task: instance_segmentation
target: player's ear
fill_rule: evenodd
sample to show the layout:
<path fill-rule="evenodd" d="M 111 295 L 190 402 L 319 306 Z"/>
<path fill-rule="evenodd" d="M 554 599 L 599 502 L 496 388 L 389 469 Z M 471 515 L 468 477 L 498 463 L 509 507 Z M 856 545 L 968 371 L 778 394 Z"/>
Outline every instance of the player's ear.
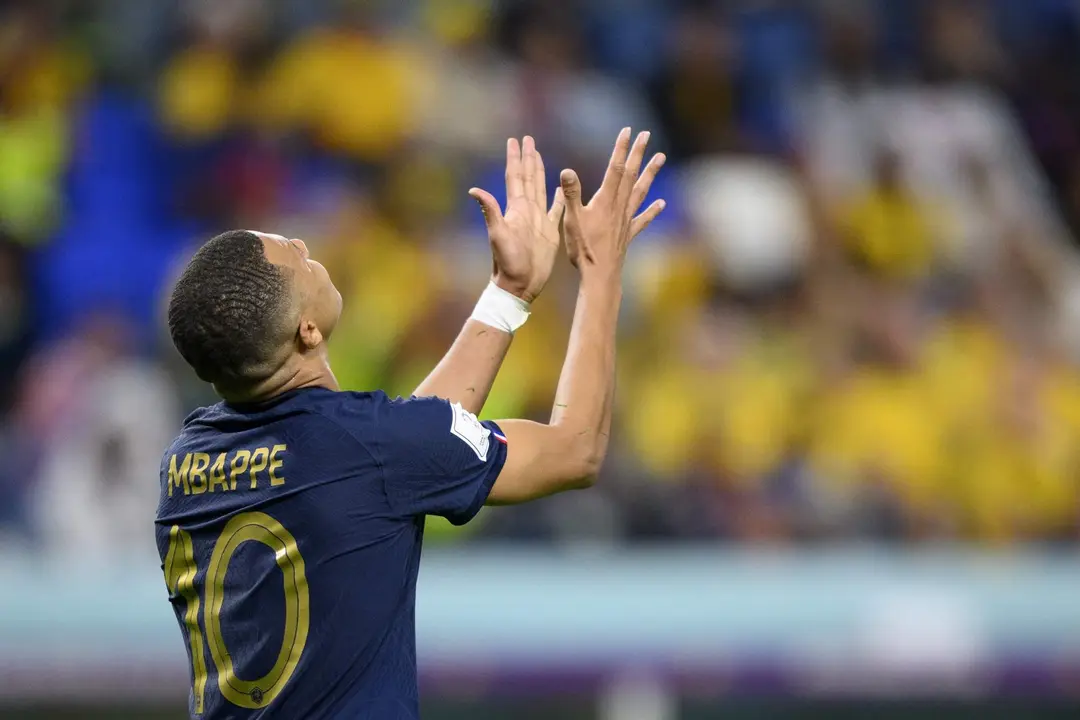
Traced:
<path fill-rule="evenodd" d="M 298 336 L 303 350 L 312 350 L 321 345 L 324 339 L 321 331 L 318 327 L 315 322 L 307 318 L 302 318 L 299 325 Z"/>

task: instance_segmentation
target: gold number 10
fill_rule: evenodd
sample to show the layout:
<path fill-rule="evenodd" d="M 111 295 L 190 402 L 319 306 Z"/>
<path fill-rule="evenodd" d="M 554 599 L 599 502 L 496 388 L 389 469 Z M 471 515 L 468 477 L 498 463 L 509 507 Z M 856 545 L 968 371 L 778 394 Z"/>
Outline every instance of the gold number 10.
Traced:
<path fill-rule="evenodd" d="M 242 707 L 256 709 L 270 704 L 289 681 L 303 652 L 309 628 L 310 612 L 305 566 L 294 538 L 278 521 L 262 512 L 241 513 L 228 522 L 215 543 L 205 581 L 205 605 L 203 609 L 206 642 L 216 669 L 219 690 L 228 701 Z M 274 550 L 276 562 L 282 572 L 285 597 L 285 628 L 282 645 L 273 669 L 257 680 L 243 680 L 237 676 L 232 659 L 225 645 L 221 628 L 221 611 L 224 598 L 224 581 L 232 555 L 247 540 L 261 543 Z M 200 597 L 194 582 L 197 571 L 191 535 L 177 526 L 172 526 L 164 570 L 169 592 L 185 599 L 184 625 L 189 639 L 194 677 L 193 689 L 195 713 L 203 713 L 207 671 L 204 653 L 204 637 L 199 625 Z"/>

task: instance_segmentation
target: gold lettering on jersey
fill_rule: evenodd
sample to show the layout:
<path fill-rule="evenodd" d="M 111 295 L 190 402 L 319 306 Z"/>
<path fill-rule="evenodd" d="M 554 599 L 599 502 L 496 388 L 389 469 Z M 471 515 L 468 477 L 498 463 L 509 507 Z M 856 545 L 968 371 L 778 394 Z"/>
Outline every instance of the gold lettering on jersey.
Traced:
<path fill-rule="evenodd" d="M 236 451 L 231 463 L 230 482 L 230 490 L 235 490 L 238 476 L 247 471 L 251 456 L 251 452 L 245 449 L 241 449 Z"/>
<path fill-rule="evenodd" d="M 216 486 L 220 486 L 222 490 L 227 490 L 228 486 L 226 480 L 225 467 L 226 457 L 227 453 L 220 453 L 214 461 L 210 469 L 210 476 L 209 491 L 214 492 Z"/>
<path fill-rule="evenodd" d="M 177 465 L 177 457 L 174 453 L 170 458 L 168 474 L 168 494 L 170 498 L 173 494 L 173 489 L 182 487 L 185 495 L 190 494 L 190 489 L 188 476 L 191 464 L 191 454 L 185 454 L 178 470 Z"/>
<path fill-rule="evenodd" d="M 265 472 L 264 479 L 268 478 L 270 487 L 279 487 L 287 482 L 283 473 L 284 455 L 287 451 L 286 444 L 278 444 L 271 447 L 264 446 L 218 453 L 213 455 L 206 453 L 189 453 L 179 456 L 175 454 L 170 456 L 167 477 L 167 493 L 171 498 L 175 491 L 182 490 L 184 495 L 197 495 L 209 492 L 228 492 L 236 490 L 238 479 L 246 473 L 249 477 L 249 488 L 253 490 L 259 487 L 260 474 Z"/>
<path fill-rule="evenodd" d="M 278 458 L 278 454 L 285 452 L 287 448 L 285 444 L 278 444 L 273 447 L 269 455 L 269 470 L 270 484 L 274 487 L 279 486 L 285 483 L 285 478 L 275 474 L 275 471 L 279 469 L 283 466 L 283 460 Z"/>
<path fill-rule="evenodd" d="M 210 463 L 210 456 L 206 453 L 194 453 L 192 456 L 192 463 L 190 472 L 191 494 L 196 495 L 206 492 L 208 486 L 205 472 Z"/>
<path fill-rule="evenodd" d="M 269 455 L 269 450 L 265 447 L 259 447 L 252 452 L 250 464 L 250 489 L 257 489 L 258 472 L 266 469 Z"/>

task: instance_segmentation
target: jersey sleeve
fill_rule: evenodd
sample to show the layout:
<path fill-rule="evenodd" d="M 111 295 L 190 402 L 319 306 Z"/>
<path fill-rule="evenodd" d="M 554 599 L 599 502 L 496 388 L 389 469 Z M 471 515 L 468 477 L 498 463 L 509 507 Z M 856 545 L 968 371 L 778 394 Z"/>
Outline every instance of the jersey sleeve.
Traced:
<path fill-rule="evenodd" d="M 495 423 L 478 419 L 459 405 L 437 398 L 417 398 L 389 400 L 380 408 L 377 450 L 384 474 L 385 493 L 392 508 L 403 515 L 439 515 L 456 525 L 464 524 L 476 515 L 484 504 L 506 459 L 506 439 Z"/>

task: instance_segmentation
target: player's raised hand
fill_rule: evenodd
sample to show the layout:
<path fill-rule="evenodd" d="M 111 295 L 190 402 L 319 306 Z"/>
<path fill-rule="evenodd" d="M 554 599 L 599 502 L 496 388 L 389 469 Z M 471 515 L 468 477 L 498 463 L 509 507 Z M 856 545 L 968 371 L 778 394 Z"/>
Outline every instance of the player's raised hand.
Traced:
<path fill-rule="evenodd" d="M 479 188 L 471 188 L 469 193 L 479 204 L 484 215 L 493 255 L 493 280 L 500 287 L 531 303 L 544 288 L 551 274 L 560 243 L 560 223 L 563 215 L 564 199 L 561 187 L 557 190 L 548 209 L 544 163 L 532 137 L 526 136 L 521 143 L 512 137 L 507 143 L 506 181 L 507 203 L 505 215 L 491 194 Z"/>
<path fill-rule="evenodd" d="M 629 243 L 654 220 L 666 206 L 665 200 L 656 200 L 640 214 L 636 214 L 647 195 L 656 176 L 667 158 L 661 153 L 654 155 L 642 172 L 642 166 L 650 132 L 639 133 L 631 148 L 631 129 L 625 127 L 619 134 L 600 188 L 587 205 L 583 205 L 580 181 L 576 173 L 569 169 L 562 171 L 560 180 L 566 203 L 564 230 L 568 254 L 573 264 L 583 272 L 592 267 L 608 270 L 621 270 Z"/>

